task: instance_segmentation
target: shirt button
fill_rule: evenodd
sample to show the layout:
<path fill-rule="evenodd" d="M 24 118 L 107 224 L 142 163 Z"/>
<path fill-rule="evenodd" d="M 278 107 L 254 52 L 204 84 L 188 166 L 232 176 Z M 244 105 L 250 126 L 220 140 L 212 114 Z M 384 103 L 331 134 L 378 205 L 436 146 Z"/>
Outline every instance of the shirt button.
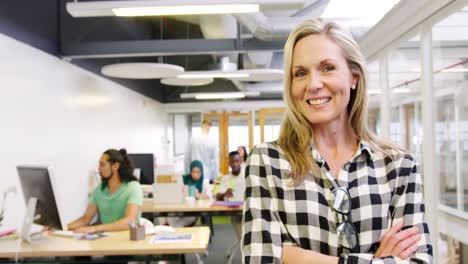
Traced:
<path fill-rule="evenodd" d="M 348 162 L 345 166 L 345 169 L 348 170 L 349 170 L 350 166 L 350 165 Z"/>

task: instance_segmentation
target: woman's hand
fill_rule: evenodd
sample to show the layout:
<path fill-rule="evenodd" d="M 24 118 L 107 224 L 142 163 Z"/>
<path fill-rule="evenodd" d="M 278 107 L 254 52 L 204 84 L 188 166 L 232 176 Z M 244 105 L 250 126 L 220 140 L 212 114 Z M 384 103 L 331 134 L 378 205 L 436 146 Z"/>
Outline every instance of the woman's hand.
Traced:
<path fill-rule="evenodd" d="M 293 246 L 283 246 L 283 250 L 282 259 L 283 263 L 287 264 L 290 263 L 298 264 L 303 263 L 307 263 L 306 250 L 303 249 L 299 247 Z"/>
<path fill-rule="evenodd" d="M 76 233 L 91 234 L 96 233 L 98 232 L 97 228 L 94 226 L 84 226 L 86 227 L 81 227 L 74 230 L 75 234 Z"/>
<path fill-rule="evenodd" d="M 228 188 L 225 193 L 224 196 L 225 197 L 229 198 L 234 196 L 233 191 L 233 189 L 229 188 Z"/>
<path fill-rule="evenodd" d="M 394 226 L 387 231 L 383 236 L 380 245 L 375 254 L 375 257 L 380 257 L 393 256 L 397 257 L 401 259 L 407 259 L 416 252 L 418 247 L 417 244 L 421 238 L 421 236 L 417 227 L 413 227 L 402 231 L 400 231 L 403 226 L 403 222 L 401 222 Z"/>
<path fill-rule="evenodd" d="M 209 197 L 204 193 L 200 193 L 197 188 L 195 191 L 195 197 L 197 200 L 204 199 L 208 199 Z"/>
<path fill-rule="evenodd" d="M 195 193 L 194 197 L 198 200 L 199 199 L 201 199 L 201 193 L 197 190 L 199 189 L 195 189 Z"/>

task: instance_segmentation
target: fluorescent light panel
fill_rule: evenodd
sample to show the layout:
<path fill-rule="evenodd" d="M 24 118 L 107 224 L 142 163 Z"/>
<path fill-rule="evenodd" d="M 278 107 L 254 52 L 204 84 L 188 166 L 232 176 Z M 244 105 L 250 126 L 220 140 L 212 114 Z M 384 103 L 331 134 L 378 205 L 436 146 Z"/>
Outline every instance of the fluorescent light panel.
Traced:
<path fill-rule="evenodd" d="M 259 12 L 259 4 L 218 4 L 216 5 L 191 5 L 159 6 L 137 7 L 116 8 L 112 9 L 113 13 L 117 16 L 153 16 L 176 15 L 184 15 L 207 14 L 227 14 L 246 13 Z"/>
<path fill-rule="evenodd" d="M 410 93 L 411 91 L 410 89 L 406 88 L 394 88 L 389 90 L 391 91 L 389 92 L 394 93 Z M 371 95 L 376 95 L 381 93 L 381 91 L 377 89 L 370 89 L 369 91 L 368 89 L 368 94 Z"/>
<path fill-rule="evenodd" d="M 468 68 L 448 68 L 450 69 L 446 69 L 442 70 L 442 72 L 447 73 L 453 73 L 468 72 Z"/>
<path fill-rule="evenodd" d="M 239 93 L 233 94 L 235 93 L 229 94 L 218 94 L 212 93 L 214 94 L 199 94 L 194 97 L 199 100 L 216 99 L 237 99 L 244 98 L 245 96 L 245 94 Z"/>
<path fill-rule="evenodd" d="M 194 98 L 199 100 L 218 99 L 238 99 L 243 98 L 249 96 L 258 96 L 261 94 L 258 92 L 220 92 L 216 93 L 184 93 L 179 96 L 183 99 L 185 99 Z"/>
<path fill-rule="evenodd" d="M 157 15 L 161 13 L 160 8 L 167 7 L 183 9 L 187 9 L 182 11 L 186 14 L 188 9 L 191 15 L 195 11 L 188 8 L 192 6 L 203 9 L 201 14 L 206 14 L 209 9 L 213 12 L 214 5 L 220 7 L 219 13 L 259 12 L 259 5 L 287 6 L 296 5 L 300 7 L 304 5 L 304 0 L 288 0 L 287 2 L 279 0 L 227 0 L 223 1 L 215 0 L 130 0 L 120 0 L 118 1 L 93 1 L 79 2 L 75 1 L 66 3 L 66 9 L 71 16 L 76 17 L 91 17 L 116 16 L 113 10 L 122 15 L 142 15 L 145 13 L 150 13 L 147 15 Z M 151 8 L 158 8 L 154 14 L 149 12 Z M 170 12 L 166 10 L 166 13 L 170 13 L 174 14 L 180 12 Z"/>
<path fill-rule="evenodd" d="M 250 77 L 250 74 L 244 73 L 202 73 L 198 74 L 194 73 L 195 74 L 182 74 L 177 76 L 178 78 L 185 79 L 190 79 L 209 78 L 245 78 Z"/>

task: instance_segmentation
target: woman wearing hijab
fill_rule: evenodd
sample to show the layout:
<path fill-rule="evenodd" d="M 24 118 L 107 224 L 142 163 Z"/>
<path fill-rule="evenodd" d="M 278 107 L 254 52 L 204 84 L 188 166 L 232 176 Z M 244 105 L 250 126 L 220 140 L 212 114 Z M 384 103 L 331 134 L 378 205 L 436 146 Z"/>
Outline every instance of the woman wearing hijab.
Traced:
<path fill-rule="evenodd" d="M 190 173 L 183 176 L 183 184 L 187 187 L 187 191 L 186 196 L 193 197 L 197 200 L 204 199 L 210 199 L 210 194 L 208 186 L 208 181 L 204 181 L 203 166 L 202 162 L 198 160 L 193 160 L 190 165 Z M 175 227 L 181 227 L 194 226 L 197 221 L 197 217 L 169 217 L 168 220 L 169 225 Z"/>

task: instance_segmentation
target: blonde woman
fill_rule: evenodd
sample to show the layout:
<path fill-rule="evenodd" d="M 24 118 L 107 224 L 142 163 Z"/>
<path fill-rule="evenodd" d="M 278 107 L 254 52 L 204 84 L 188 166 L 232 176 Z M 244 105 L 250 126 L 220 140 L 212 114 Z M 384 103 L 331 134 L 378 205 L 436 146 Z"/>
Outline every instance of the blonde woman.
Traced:
<path fill-rule="evenodd" d="M 336 24 L 318 19 L 305 21 L 290 34 L 284 49 L 285 85 L 284 97 L 287 107 L 279 138 L 274 142 L 257 145 L 248 158 L 246 172 L 246 193 L 242 245 L 243 261 L 248 263 L 432 263 L 432 246 L 430 240 L 428 226 L 425 220 L 421 178 L 419 167 L 413 157 L 397 146 L 374 135 L 367 127 L 367 93 L 364 58 L 351 34 Z"/>

